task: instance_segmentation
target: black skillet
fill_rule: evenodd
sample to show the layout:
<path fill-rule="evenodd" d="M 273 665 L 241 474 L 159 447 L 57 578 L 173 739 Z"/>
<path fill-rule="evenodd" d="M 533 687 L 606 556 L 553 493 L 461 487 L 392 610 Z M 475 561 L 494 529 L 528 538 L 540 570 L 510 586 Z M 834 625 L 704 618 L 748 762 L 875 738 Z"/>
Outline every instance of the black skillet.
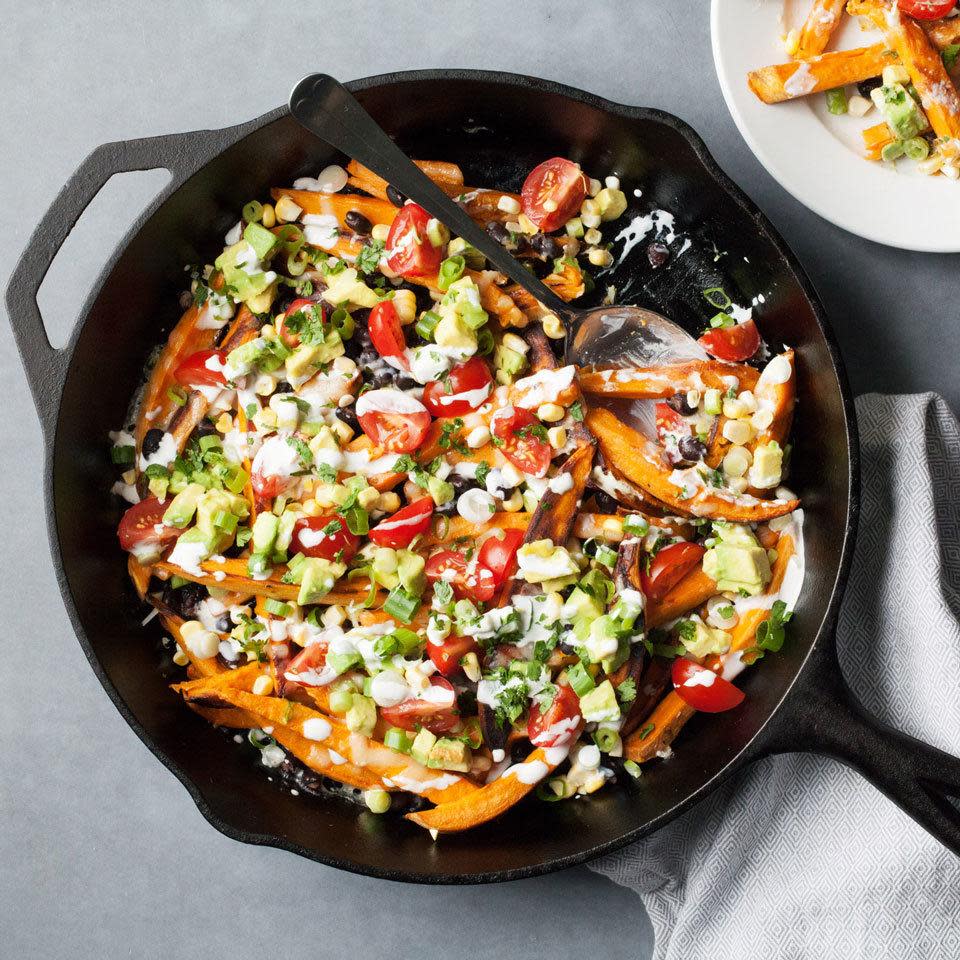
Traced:
<path fill-rule="evenodd" d="M 649 765 L 639 784 L 562 804 L 526 803 L 472 833 L 433 840 L 401 819 L 368 815 L 345 800 L 295 797 L 271 783 L 246 751 L 182 707 L 156 668 L 157 626 L 144 628 L 115 537 L 119 506 L 107 493 L 116 475 L 109 462 L 107 432 L 118 427 L 150 351 L 176 320 L 185 264 L 210 262 L 242 204 L 273 186 L 316 171 L 337 157 L 300 127 L 283 108 L 237 127 L 106 144 L 93 152 L 67 184 L 36 230 L 7 290 L 7 307 L 48 444 L 44 482 L 49 533 L 63 597 L 81 645 L 109 696 L 143 742 L 183 783 L 206 818 L 223 833 L 246 842 L 274 845 L 340 868 L 380 877 L 429 883 L 499 881 L 546 873 L 609 852 L 662 826 L 749 762 L 775 752 L 810 751 L 832 755 L 858 769 L 953 851 L 960 854 L 960 815 L 946 796 L 960 792 L 960 761 L 875 721 L 857 704 L 839 672 L 833 628 L 852 553 L 858 505 L 858 458 L 854 411 L 837 349 L 820 304 L 797 262 L 765 217 L 717 167 L 699 137 L 679 119 L 659 111 L 623 106 L 556 84 L 514 75 L 466 71 L 424 71 L 369 78 L 348 85 L 366 108 L 411 156 L 457 161 L 470 183 L 517 189 L 526 171 L 546 156 L 567 155 L 591 171 L 617 171 L 642 213 L 659 206 L 675 213 L 678 237 L 669 262 L 653 271 L 641 243 L 612 279 L 630 302 L 656 309 L 695 332 L 706 318 L 702 289 L 724 285 L 742 304 L 764 295 L 757 314 L 767 340 L 789 342 L 799 351 L 799 398 L 791 482 L 806 507 L 806 583 L 784 650 L 742 676 L 747 702 L 731 713 L 693 719 L 677 742 L 673 758 Z M 59 247 L 91 200 L 115 172 L 168 167 L 173 179 L 128 233 L 100 277 L 67 348 L 51 349 L 37 305 L 36 293 Z M 685 236 L 692 245 L 678 257 Z"/>

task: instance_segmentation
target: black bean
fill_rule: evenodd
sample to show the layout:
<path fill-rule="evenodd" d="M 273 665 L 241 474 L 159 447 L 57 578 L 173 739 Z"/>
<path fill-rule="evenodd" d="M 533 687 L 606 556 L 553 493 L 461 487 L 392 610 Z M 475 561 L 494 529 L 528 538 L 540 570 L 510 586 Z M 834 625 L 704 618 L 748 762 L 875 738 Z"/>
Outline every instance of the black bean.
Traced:
<path fill-rule="evenodd" d="M 562 251 L 559 243 L 552 237 L 539 231 L 538 233 L 529 238 L 529 245 L 533 251 L 546 260 L 553 260 L 560 256 Z"/>
<path fill-rule="evenodd" d="M 357 235 L 369 235 L 372 230 L 372 225 L 369 219 L 358 211 L 354 210 L 350 210 L 346 214 L 344 219 L 347 226 Z"/>
<path fill-rule="evenodd" d="M 395 371 L 391 368 L 385 366 L 371 371 L 368 382 L 376 389 L 392 385 L 394 381 Z"/>
<path fill-rule="evenodd" d="M 275 393 L 282 394 L 294 392 L 291 384 L 287 380 L 282 380 L 277 385 L 275 389 Z"/>
<path fill-rule="evenodd" d="M 647 256 L 652 268 L 656 269 L 662 266 L 669 258 L 670 252 L 668 247 L 662 243 L 656 241 L 649 244 L 647 248 Z"/>
<path fill-rule="evenodd" d="M 881 77 L 873 77 L 862 81 L 857 84 L 858 93 L 863 97 L 867 99 L 871 99 L 871 92 L 878 87 L 882 86 L 883 82 Z"/>
<path fill-rule="evenodd" d="M 363 369 L 370 369 L 379 366 L 381 358 L 377 352 L 373 349 L 371 344 L 371 346 L 364 348 L 356 359 L 357 365 Z"/>
<path fill-rule="evenodd" d="M 697 411 L 697 407 L 689 404 L 686 392 L 678 392 L 665 401 L 669 407 L 682 415 L 690 415 Z"/>
<path fill-rule="evenodd" d="M 398 191 L 393 185 L 388 185 L 386 190 L 387 197 L 392 204 L 397 207 L 403 207 L 406 201 L 406 199 L 403 194 Z"/>
<path fill-rule="evenodd" d="M 143 440 L 141 450 L 144 456 L 149 457 L 157 451 L 164 435 L 164 431 L 157 428 L 152 428 L 146 432 Z"/>
<path fill-rule="evenodd" d="M 358 418 L 353 405 L 346 407 L 338 407 L 336 411 L 336 417 L 342 422 L 353 429 L 355 433 L 359 433 L 360 429 Z"/>
<path fill-rule="evenodd" d="M 504 225 L 498 221 L 490 221 L 486 227 L 487 233 L 495 240 L 499 243 L 504 244 L 508 243 L 510 238 L 509 233 Z"/>
<path fill-rule="evenodd" d="M 457 501 L 462 493 L 474 486 L 474 482 L 464 477 L 457 474 L 452 474 L 447 477 L 447 482 L 451 484 L 454 490 L 454 497 L 448 502 L 435 508 L 435 512 L 442 515 L 453 515 L 456 511 Z"/>
<path fill-rule="evenodd" d="M 408 374 L 404 373 L 400 373 L 396 376 L 395 383 L 396 387 L 401 390 L 408 390 L 416 388 L 420 386 L 418 381 Z"/>
<path fill-rule="evenodd" d="M 193 619 L 200 602 L 207 597 L 206 588 L 199 584 L 187 583 L 175 589 L 171 587 L 169 581 L 164 587 L 161 597 L 162 601 L 176 613 L 186 619 Z"/>
<path fill-rule="evenodd" d="M 217 432 L 214 424 L 210 420 L 205 418 L 197 426 L 194 431 L 194 437 L 198 439 L 202 437 L 211 435 Z"/>
<path fill-rule="evenodd" d="M 686 436 L 679 441 L 678 448 L 685 461 L 696 462 L 702 459 L 707 454 L 707 448 L 705 444 L 697 438 L 693 436 Z"/>
<path fill-rule="evenodd" d="M 221 633 L 228 633 L 233 628 L 229 614 L 225 613 L 218 618 L 215 623 L 215 630 Z"/>
<path fill-rule="evenodd" d="M 617 512 L 618 504 L 615 498 L 603 491 L 594 489 L 593 494 L 598 513 L 612 514 Z"/>

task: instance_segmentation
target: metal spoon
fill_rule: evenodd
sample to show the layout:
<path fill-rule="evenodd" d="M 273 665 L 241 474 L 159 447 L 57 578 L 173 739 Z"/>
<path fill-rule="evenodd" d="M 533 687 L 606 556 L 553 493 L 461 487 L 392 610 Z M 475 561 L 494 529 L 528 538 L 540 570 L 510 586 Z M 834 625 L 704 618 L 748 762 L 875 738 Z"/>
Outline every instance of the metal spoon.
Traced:
<path fill-rule="evenodd" d="M 292 91 L 289 103 L 291 113 L 307 130 L 374 171 L 406 196 L 416 202 L 487 258 L 491 265 L 521 286 L 564 321 L 567 330 L 566 357 L 571 364 L 604 366 L 629 364 L 642 366 L 686 359 L 704 359 L 706 355 L 695 339 L 671 321 L 650 310 L 623 304 L 585 309 L 571 307 L 531 273 L 499 243 L 481 228 L 404 154 L 343 85 L 329 75 L 315 74 L 303 78 Z"/>

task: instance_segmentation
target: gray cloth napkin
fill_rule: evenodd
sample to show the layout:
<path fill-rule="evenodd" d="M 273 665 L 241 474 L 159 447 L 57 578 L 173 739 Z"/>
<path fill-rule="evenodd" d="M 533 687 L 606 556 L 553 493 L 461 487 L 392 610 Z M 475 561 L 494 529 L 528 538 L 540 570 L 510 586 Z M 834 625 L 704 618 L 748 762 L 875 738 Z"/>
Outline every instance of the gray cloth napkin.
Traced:
<path fill-rule="evenodd" d="M 654 960 L 749 958 L 894 958 L 904 960 L 960 957 L 960 862 L 855 772 L 830 759 L 796 754 L 761 760 L 661 831 L 590 866 L 640 894 L 655 928 Z M 887 396 L 872 394 L 857 399 L 862 453 L 862 515 L 854 565 L 840 618 L 839 649 L 845 675 L 864 705 L 879 718 L 950 753 L 960 753 L 960 426 L 942 398 L 933 395 Z M 930 690 L 931 675 L 936 677 L 939 693 Z"/>

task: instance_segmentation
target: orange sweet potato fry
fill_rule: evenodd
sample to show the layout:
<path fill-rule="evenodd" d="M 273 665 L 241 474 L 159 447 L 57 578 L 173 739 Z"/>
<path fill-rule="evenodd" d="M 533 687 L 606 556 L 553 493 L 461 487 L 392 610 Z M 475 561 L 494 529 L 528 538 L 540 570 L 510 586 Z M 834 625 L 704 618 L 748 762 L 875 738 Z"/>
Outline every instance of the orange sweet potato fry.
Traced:
<path fill-rule="evenodd" d="M 325 214 L 335 216 L 342 229 L 350 232 L 345 223 L 346 214 L 351 211 L 358 212 L 368 219 L 372 225 L 388 225 L 392 223 L 399 209 L 388 201 L 354 194 L 331 194 L 315 191 L 297 190 L 285 188 L 272 188 L 271 193 L 272 199 L 277 200 L 284 196 L 288 197 L 300 207 L 306 214 L 319 215 Z"/>
<path fill-rule="evenodd" d="M 839 25 L 843 16 L 846 0 L 815 0 L 800 31 L 798 46 L 794 57 L 800 61 L 822 54 Z"/>
<path fill-rule="evenodd" d="M 753 390 L 758 377 L 758 370 L 745 364 L 733 364 L 720 361 L 692 361 L 684 363 L 657 367 L 633 368 L 628 367 L 597 370 L 580 370 L 579 375 L 580 388 L 587 394 L 614 396 L 621 399 L 664 399 L 678 392 L 707 388 L 726 390 L 734 377 L 738 390 Z"/>

